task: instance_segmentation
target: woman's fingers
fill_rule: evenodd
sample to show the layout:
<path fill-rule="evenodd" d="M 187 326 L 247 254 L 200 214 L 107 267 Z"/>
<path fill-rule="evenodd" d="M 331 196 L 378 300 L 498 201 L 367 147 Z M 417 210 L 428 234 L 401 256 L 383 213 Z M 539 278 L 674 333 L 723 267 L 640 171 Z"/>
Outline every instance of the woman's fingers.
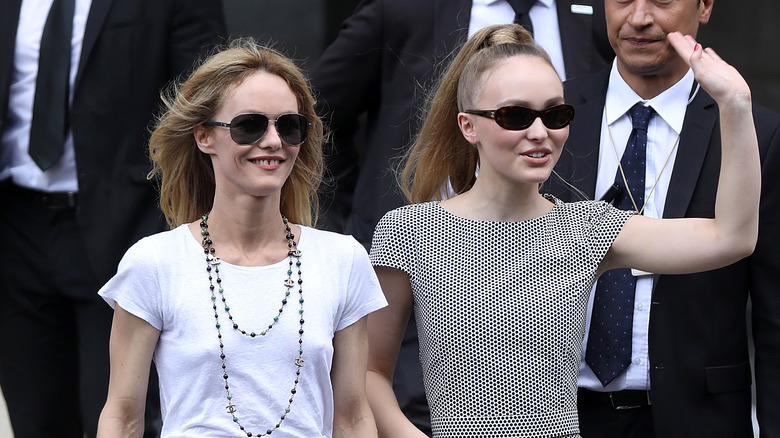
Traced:
<path fill-rule="evenodd" d="M 697 80 L 705 90 L 717 100 L 740 94 L 750 94 L 749 87 L 736 69 L 727 63 L 711 48 L 704 49 L 691 35 L 683 35 L 678 32 L 672 32 L 667 35 L 668 41 L 679 55 L 692 69 Z"/>
<path fill-rule="evenodd" d="M 696 40 L 691 35 L 684 35 L 676 31 L 668 34 L 667 39 L 672 46 L 677 52 L 681 58 L 689 62 L 689 58 L 694 51 L 694 49 L 697 44 Z"/>

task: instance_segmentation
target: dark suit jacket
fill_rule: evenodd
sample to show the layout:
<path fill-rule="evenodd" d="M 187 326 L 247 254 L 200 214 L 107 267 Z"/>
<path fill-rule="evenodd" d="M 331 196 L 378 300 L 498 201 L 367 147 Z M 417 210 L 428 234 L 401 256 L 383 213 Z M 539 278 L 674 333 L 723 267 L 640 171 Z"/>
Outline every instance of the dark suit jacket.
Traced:
<path fill-rule="evenodd" d="M 650 375 L 656 436 L 665 438 L 716 437 L 751 437 L 751 372 L 749 364 L 746 307 L 749 296 L 752 301 L 752 321 L 755 340 L 758 413 L 762 437 L 780 436 L 780 316 L 780 193 L 777 181 L 780 169 L 780 114 L 755 106 L 754 113 L 762 163 L 762 188 L 759 240 L 754 255 L 723 269 L 690 275 L 664 275 L 657 277 L 653 292 L 649 326 Z M 720 133 L 718 107 L 706 92 L 700 91 L 687 109 L 664 211 L 664 218 L 713 217 L 720 162 Z M 593 199 L 594 195 L 599 149 L 600 131 L 609 71 L 565 82 L 566 101 L 575 106 L 576 114 L 564 151 L 556 169 L 560 175 Z M 579 200 L 577 196 L 565 188 L 553 177 L 544 189 L 567 201 Z"/>
<path fill-rule="evenodd" d="M 332 141 L 326 145 L 329 177 L 324 188 L 323 204 L 328 227 L 352 234 L 365 245 L 369 244 L 376 224 L 385 212 L 406 203 L 396 185 L 392 166 L 409 146 L 420 125 L 422 105 L 428 91 L 446 66 L 443 61 L 466 40 L 470 16 L 471 0 L 364 0 L 344 23 L 338 37 L 326 50 L 312 71 L 312 84 L 319 95 L 320 113 L 325 115 L 333 134 Z M 613 56 L 606 37 L 602 2 L 595 0 L 557 1 L 565 66 L 569 78 L 603 68 Z M 362 113 L 367 113 L 366 136 L 361 148 L 357 150 L 353 141 Z M 571 3 L 593 5 L 594 17 L 571 13 Z"/>
<path fill-rule="evenodd" d="M 218 34 L 226 34 L 221 2 L 216 0 L 93 0 L 87 21 L 79 67 L 75 81 L 71 121 L 78 174 L 79 196 L 77 215 L 93 270 L 101 284 L 114 274 L 119 260 L 129 246 L 143 236 L 165 229 L 165 224 L 156 202 L 157 197 L 154 185 L 145 179 L 150 167 L 147 150 L 148 130 L 154 116 L 160 109 L 160 89 L 179 74 L 191 70 L 203 48 L 216 41 Z M 9 84 L 12 79 L 14 45 L 21 0 L 0 0 L 3 12 L 0 16 L 0 132 L 7 109 Z"/>

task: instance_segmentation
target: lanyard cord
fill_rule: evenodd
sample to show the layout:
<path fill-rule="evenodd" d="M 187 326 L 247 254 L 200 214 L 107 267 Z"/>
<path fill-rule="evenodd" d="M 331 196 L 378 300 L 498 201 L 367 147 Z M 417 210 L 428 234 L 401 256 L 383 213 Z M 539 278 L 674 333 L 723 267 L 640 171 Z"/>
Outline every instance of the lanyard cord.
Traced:
<path fill-rule="evenodd" d="M 613 150 L 618 163 L 618 168 L 627 191 L 635 210 L 638 214 L 642 215 L 646 206 L 648 201 L 654 192 L 661 177 L 672 155 L 679 144 L 681 133 L 681 131 L 677 136 L 675 141 L 649 193 L 640 209 L 635 200 L 631 191 L 628 186 L 627 180 L 622 165 L 620 157 L 617 152 L 613 136 L 608 122 L 607 111 L 607 104 L 604 107 L 604 120 Z M 690 104 L 697 94 L 701 86 L 697 83 L 696 88 L 687 102 L 686 106 Z"/>
<path fill-rule="evenodd" d="M 654 192 L 662 174 L 666 167 L 671 157 L 678 145 L 680 140 L 680 134 L 677 135 L 675 142 L 668 155 L 649 193 L 640 209 L 637 204 L 630 189 L 619 157 L 616 148 L 609 124 L 607 124 L 607 129 L 610 139 L 611 144 L 617 160 L 618 160 L 618 168 L 621 174 L 622 179 L 627 189 L 627 193 L 630 198 L 636 212 L 640 215 L 642 215 L 649 199 Z M 605 120 L 606 118 L 606 105 L 605 107 Z"/>

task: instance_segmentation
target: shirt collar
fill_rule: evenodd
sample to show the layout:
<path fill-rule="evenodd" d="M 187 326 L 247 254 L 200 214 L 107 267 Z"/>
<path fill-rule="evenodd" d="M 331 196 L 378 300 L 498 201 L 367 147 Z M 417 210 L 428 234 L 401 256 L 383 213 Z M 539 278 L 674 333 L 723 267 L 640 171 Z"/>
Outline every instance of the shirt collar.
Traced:
<path fill-rule="evenodd" d="M 657 96 L 649 100 L 644 100 L 629 86 L 618 72 L 616 61 L 613 61 L 612 69 L 610 73 L 609 84 L 607 92 L 605 110 L 607 123 L 611 125 L 626 113 L 635 103 L 642 102 L 652 107 L 661 118 L 677 133 L 681 132 L 686 110 L 694 82 L 693 72 L 689 69 L 687 73 L 675 84 Z"/>

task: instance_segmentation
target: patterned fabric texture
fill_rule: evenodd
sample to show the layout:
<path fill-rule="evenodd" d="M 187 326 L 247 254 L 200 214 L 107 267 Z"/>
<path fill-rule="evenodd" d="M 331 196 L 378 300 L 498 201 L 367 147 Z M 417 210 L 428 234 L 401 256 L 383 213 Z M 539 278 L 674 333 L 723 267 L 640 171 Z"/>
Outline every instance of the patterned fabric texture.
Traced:
<path fill-rule="evenodd" d="M 578 436 L 576 405 L 577 380 L 588 299 L 599 263 L 631 214 L 602 202 L 588 201 L 567 204 L 548 196 L 554 207 L 548 214 L 528 221 L 512 222 L 475 221 L 458 217 L 448 212 L 436 202 L 401 207 L 386 214 L 377 227 L 370 255 L 372 264 L 400 269 L 410 276 L 420 341 L 420 357 L 431 414 L 434 437 L 482 437 L 486 438 Z"/>
<path fill-rule="evenodd" d="M 605 387 L 630 364 L 632 347 L 632 329 L 636 283 L 636 278 L 628 268 L 608 270 L 599 278 L 595 291 L 586 356 L 586 362 Z M 623 188 L 616 197 L 613 205 L 623 210 L 635 210 L 641 213 L 644 209 L 647 132 L 650 119 L 655 113 L 653 109 L 637 102 L 630 110 L 633 128 L 616 174 L 616 184 Z M 625 182 L 622 176 L 625 172 Z"/>

